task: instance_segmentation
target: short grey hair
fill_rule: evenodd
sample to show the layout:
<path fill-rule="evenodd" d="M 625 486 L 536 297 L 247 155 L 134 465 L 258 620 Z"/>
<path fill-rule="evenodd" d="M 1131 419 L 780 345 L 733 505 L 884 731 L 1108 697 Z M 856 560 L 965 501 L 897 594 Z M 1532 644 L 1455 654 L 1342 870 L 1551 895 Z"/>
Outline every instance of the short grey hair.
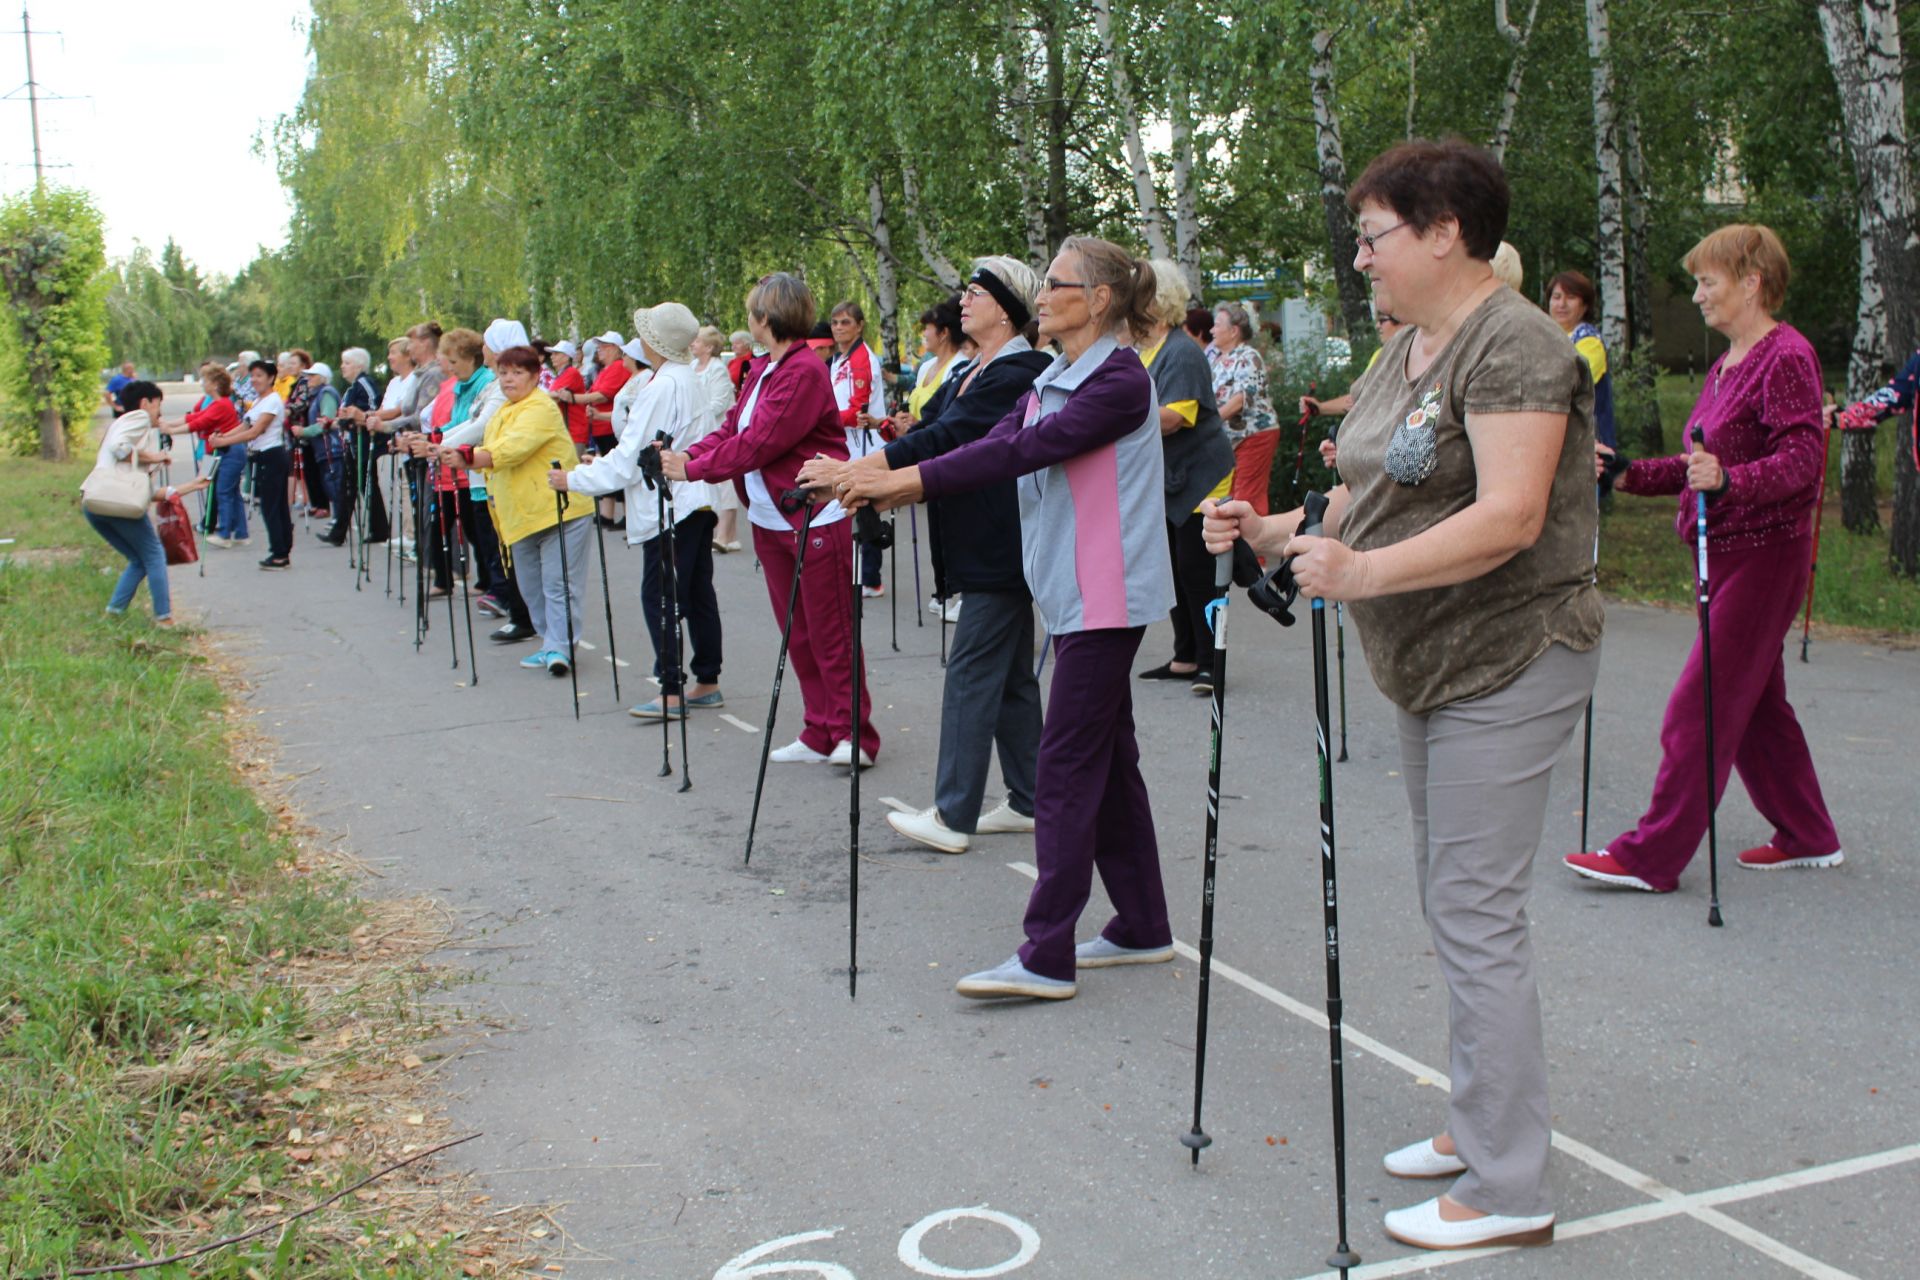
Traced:
<path fill-rule="evenodd" d="M 1181 267 L 1170 259 L 1156 258 L 1150 261 L 1155 280 L 1155 293 L 1148 310 L 1153 317 L 1171 328 L 1183 326 L 1191 293 Z"/>
<path fill-rule="evenodd" d="M 1254 339 L 1254 331 L 1252 321 L 1245 307 L 1234 303 L 1222 303 L 1215 307 L 1215 315 L 1224 317 L 1227 323 L 1235 329 L 1243 343 L 1251 343 Z"/>
<path fill-rule="evenodd" d="M 341 354 L 341 363 L 343 369 L 349 366 L 357 365 L 362 371 L 369 369 L 372 362 L 368 350 L 362 347 L 356 346 L 343 350 Z"/>
<path fill-rule="evenodd" d="M 975 259 L 971 265 L 973 271 L 986 270 L 1004 283 L 1026 309 L 1031 319 L 1041 282 L 1037 273 L 1024 262 L 1009 256 L 995 255 Z"/>
<path fill-rule="evenodd" d="M 739 331 L 734 331 L 730 336 L 729 345 L 751 344 L 753 340 L 751 334 L 743 329 Z"/>

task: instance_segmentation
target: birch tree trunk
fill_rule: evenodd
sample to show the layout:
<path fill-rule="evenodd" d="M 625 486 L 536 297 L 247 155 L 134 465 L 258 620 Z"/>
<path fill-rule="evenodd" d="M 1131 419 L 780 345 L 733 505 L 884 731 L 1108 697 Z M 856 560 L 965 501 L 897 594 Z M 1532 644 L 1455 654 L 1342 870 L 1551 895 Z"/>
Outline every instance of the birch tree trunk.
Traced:
<path fill-rule="evenodd" d="M 1173 258 L 1180 266 L 1194 301 L 1202 297 L 1202 289 L 1190 93 L 1186 79 L 1178 66 L 1169 66 L 1169 84 L 1175 241 Z"/>
<path fill-rule="evenodd" d="M 1829 63 L 1835 76 L 1857 187 L 1863 246 L 1870 242 L 1885 319 L 1884 351 L 1887 363 L 1897 368 L 1920 342 L 1920 244 L 1916 244 L 1913 179 L 1908 153 L 1899 28 L 1894 0 L 1819 0 L 1819 16 Z M 1895 458 L 1895 486 L 1889 553 L 1896 574 L 1920 577 L 1920 476 L 1916 474 L 1907 421 L 1903 421 Z"/>
<path fill-rule="evenodd" d="M 1034 112 L 1026 64 L 1026 45 L 1013 8 L 1009 8 L 1007 24 L 1008 53 L 1004 60 L 1004 72 L 1008 86 L 1008 104 L 1027 263 L 1037 271 L 1043 271 L 1049 255 L 1045 211 L 1043 203 L 1044 177 L 1037 166 L 1033 143 Z"/>
<path fill-rule="evenodd" d="M 1622 169 L 1606 0 L 1585 0 L 1585 8 L 1594 126 L 1594 150 L 1597 174 L 1596 207 L 1600 313 L 1598 320 L 1602 340 L 1609 352 L 1625 352 L 1628 348 Z"/>
<path fill-rule="evenodd" d="M 1321 203 L 1329 242 L 1329 258 L 1336 282 L 1342 315 L 1348 334 L 1357 337 L 1370 333 L 1371 314 L 1366 279 L 1354 268 L 1354 227 L 1345 200 L 1348 182 L 1335 99 L 1333 67 L 1333 31 L 1320 29 L 1313 35 L 1310 74 Z"/>
<path fill-rule="evenodd" d="M 1885 311 L 1876 259 L 1863 207 L 1857 207 L 1860 243 L 1857 312 L 1847 377 L 1847 395 L 1856 401 L 1875 389 L 1884 380 L 1886 341 Z M 1871 534 L 1880 529 L 1877 498 L 1876 433 L 1862 430 L 1841 432 L 1840 492 L 1843 526 L 1852 533 Z"/>
<path fill-rule="evenodd" d="M 868 196 L 871 235 L 876 249 L 876 300 L 880 313 L 883 365 L 898 358 L 898 312 L 899 300 L 897 260 L 893 252 L 890 226 L 888 222 L 884 191 L 878 174 L 869 177 Z"/>
<path fill-rule="evenodd" d="M 1504 165 L 1504 153 L 1509 145 L 1527 61 L 1528 48 L 1538 15 L 1539 0 L 1531 0 L 1524 26 L 1516 29 L 1508 19 L 1507 0 L 1495 0 L 1495 22 L 1498 33 L 1514 47 L 1508 75 L 1489 149 L 1496 160 Z"/>
<path fill-rule="evenodd" d="M 1142 232 L 1152 256 L 1163 258 L 1171 257 L 1155 181 L 1142 138 L 1138 109 L 1121 42 L 1114 35 L 1110 0 L 1092 0 L 1095 26 L 1107 65 L 1116 108 L 1120 113 L 1126 150 L 1135 190 Z"/>
<path fill-rule="evenodd" d="M 958 291 L 962 278 L 958 269 L 940 250 L 924 220 L 920 206 L 917 169 L 910 162 L 902 168 L 903 202 L 905 212 L 914 232 L 916 247 L 922 259 L 944 289 Z"/>
<path fill-rule="evenodd" d="M 1653 272 L 1650 260 L 1649 192 L 1647 185 L 1647 170 L 1636 116 L 1630 112 L 1623 121 L 1627 171 L 1626 210 L 1629 295 L 1628 320 L 1630 348 L 1617 354 L 1625 357 L 1624 377 L 1615 380 L 1631 388 L 1626 400 L 1633 422 L 1616 424 L 1621 439 L 1637 439 L 1647 456 L 1656 456 L 1665 450 L 1654 363 L 1653 306 Z"/>
<path fill-rule="evenodd" d="M 1050 247 L 1057 247 L 1071 232 L 1067 174 L 1067 135 L 1071 122 L 1066 85 L 1066 6 L 1063 0 L 1041 0 L 1040 10 L 1043 26 L 1047 79 L 1047 135 L 1046 204 L 1047 240 Z"/>

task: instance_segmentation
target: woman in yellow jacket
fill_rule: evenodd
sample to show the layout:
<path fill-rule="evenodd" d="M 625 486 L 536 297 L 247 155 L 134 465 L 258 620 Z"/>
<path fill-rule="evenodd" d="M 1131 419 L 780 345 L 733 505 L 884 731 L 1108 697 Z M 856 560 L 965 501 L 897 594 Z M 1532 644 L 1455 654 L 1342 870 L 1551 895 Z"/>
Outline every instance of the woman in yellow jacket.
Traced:
<path fill-rule="evenodd" d="M 516 345 L 496 357 L 496 378 L 507 403 L 488 422 L 481 444 L 443 447 L 438 454 L 443 466 L 489 470 L 488 486 L 494 519 L 541 642 L 539 651 L 522 660 L 521 666 L 565 677 L 569 671 L 569 638 L 580 635 L 591 502 L 574 494 L 555 494 L 544 476 L 554 465 L 571 470 L 579 459 L 558 405 L 537 385 L 542 361 L 533 347 Z M 564 520 L 556 500 L 564 498 Z M 563 574 L 563 556 L 570 573 Z"/>

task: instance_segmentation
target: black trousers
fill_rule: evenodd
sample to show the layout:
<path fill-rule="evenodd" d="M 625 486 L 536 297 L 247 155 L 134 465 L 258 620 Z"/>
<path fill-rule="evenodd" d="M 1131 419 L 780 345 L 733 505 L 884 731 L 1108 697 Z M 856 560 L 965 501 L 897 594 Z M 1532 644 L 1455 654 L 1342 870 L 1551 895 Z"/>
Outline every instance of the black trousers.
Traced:
<path fill-rule="evenodd" d="M 674 526 L 677 608 L 687 627 L 692 653 L 690 664 L 695 683 L 717 683 L 722 669 L 722 627 L 714 584 L 712 534 L 717 525 L 717 513 L 703 509 Z M 681 666 L 678 637 L 668 626 L 664 580 L 666 538 L 663 534 L 643 544 L 644 558 L 642 594 L 644 612 L 656 656 L 654 671 L 664 695 L 680 696 L 685 676 Z"/>
<path fill-rule="evenodd" d="M 289 558 L 293 542 L 293 525 L 289 495 L 289 482 L 291 463 L 288 446 L 256 451 L 251 458 L 254 471 L 254 492 L 259 504 L 261 518 L 268 534 L 268 555 L 276 560 Z"/>
<path fill-rule="evenodd" d="M 1203 539 L 1204 517 L 1197 512 L 1189 515 L 1180 525 L 1169 525 L 1169 539 L 1176 599 L 1170 617 L 1174 640 L 1173 662 L 1196 663 L 1201 671 L 1211 671 L 1213 652 L 1211 631 L 1204 612 L 1214 595 L 1215 560 L 1206 550 Z"/>
<path fill-rule="evenodd" d="M 365 441 L 349 437 L 349 448 L 335 463 L 327 482 L 333 498 L 333 525 L 323 536 L 338 546 L 353 534 L 353 518 L 359 494 L 364 492 L 367 499 L 367 540 L 372 543 L 385 542 L 390 534 L 389 519 L 378 478 L 379 459 Z"/>

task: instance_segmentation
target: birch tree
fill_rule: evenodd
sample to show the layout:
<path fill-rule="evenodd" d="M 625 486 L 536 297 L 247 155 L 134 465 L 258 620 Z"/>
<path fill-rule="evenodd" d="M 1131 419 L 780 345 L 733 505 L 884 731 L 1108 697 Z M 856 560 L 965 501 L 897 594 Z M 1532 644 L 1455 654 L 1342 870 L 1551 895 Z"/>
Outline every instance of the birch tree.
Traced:
<path fill-rule="evenodd" d="M 1513 52 L 1498 115 L 1488 149 L 1496 160 L 1504 165 L 1504 158 L 1511 136 L 1528 56 L 1528 48 L 1538 15 L 1539 0 L 1531 0 L 1524 26 L 1516 27 L 1509 21 L 1508 0 L 1494 0 L 1495 27 L 1500 36 L 1512 46 Z"/>
<path fill-rule="evenodd" d="M 1629 295 L 1628 318 L 1630 349 L 1615 354 L 1626 356 L 1618 382 L 1630 387 L 1632 394 L 1625 400 L 1634 421 L 1625 425 L 1649 456 L 1664 452 L 1664 437 L 1656 385 L 1653 322 L 1653 272 L 1650 250 L 1649 178 L 1636 115 L 1630 112 L 1624 117 L 1623 130 L 1626 147 L 1626 212 Z"/>
<path fill-rule="evenodd" d="M 1336 281 L 1342 316 L 1349 334 L 1364 335 L 1370 331 L 1371 315 L 1366 279 L 1354 268 L 1354 235 L 1352 218 L 1346 205 L 1347 176 L 1334 83 L 1334 30 L 1324 28 L 1313 31 L 1309 78 L 1312 95 L 1315 143 L 1320 195 L 1329 246 L 1329 259 Z"/>
<path fill-rule="evenodd" d="M 1863 203 L 1856 202 L 1859 237 L 1858 301 L 1846 383 L 1848 397 L 1858 400 L 1876 388 L 1885 377 L 1886 335 L 1885 309 L 1876 258 Z M 1877 495 L 1876 437 L 1873 431 L 1842 431 L 1841 436 L 1841 502 L 1843 526 L 1853 533 L 1870 534 L 1880 530 Z"/>
<path fill-rule="evenodd" d="M 1123 133 L 1126 155 L 1131 173 L 1142 233 L 1152 256 L 1164 258 L 1171 255 L 1155 179 L 1143 141 L 1139 109 L 1127 64 L 1124 40 L 1116 38 L 1110 0 L 1093 0 L 1092 7 L 1095 23 Z"/>
<path fill-rule="evenodd" d="M 1597 175 L 1596 208 L 1597 256 L 1601 338 L 1608 351 L 1617 354 L 1628 350 L 1622 163 L 1615 94 L 1607 0 L 1584 0 L 1593 116 L 1593 144 Z"/>

